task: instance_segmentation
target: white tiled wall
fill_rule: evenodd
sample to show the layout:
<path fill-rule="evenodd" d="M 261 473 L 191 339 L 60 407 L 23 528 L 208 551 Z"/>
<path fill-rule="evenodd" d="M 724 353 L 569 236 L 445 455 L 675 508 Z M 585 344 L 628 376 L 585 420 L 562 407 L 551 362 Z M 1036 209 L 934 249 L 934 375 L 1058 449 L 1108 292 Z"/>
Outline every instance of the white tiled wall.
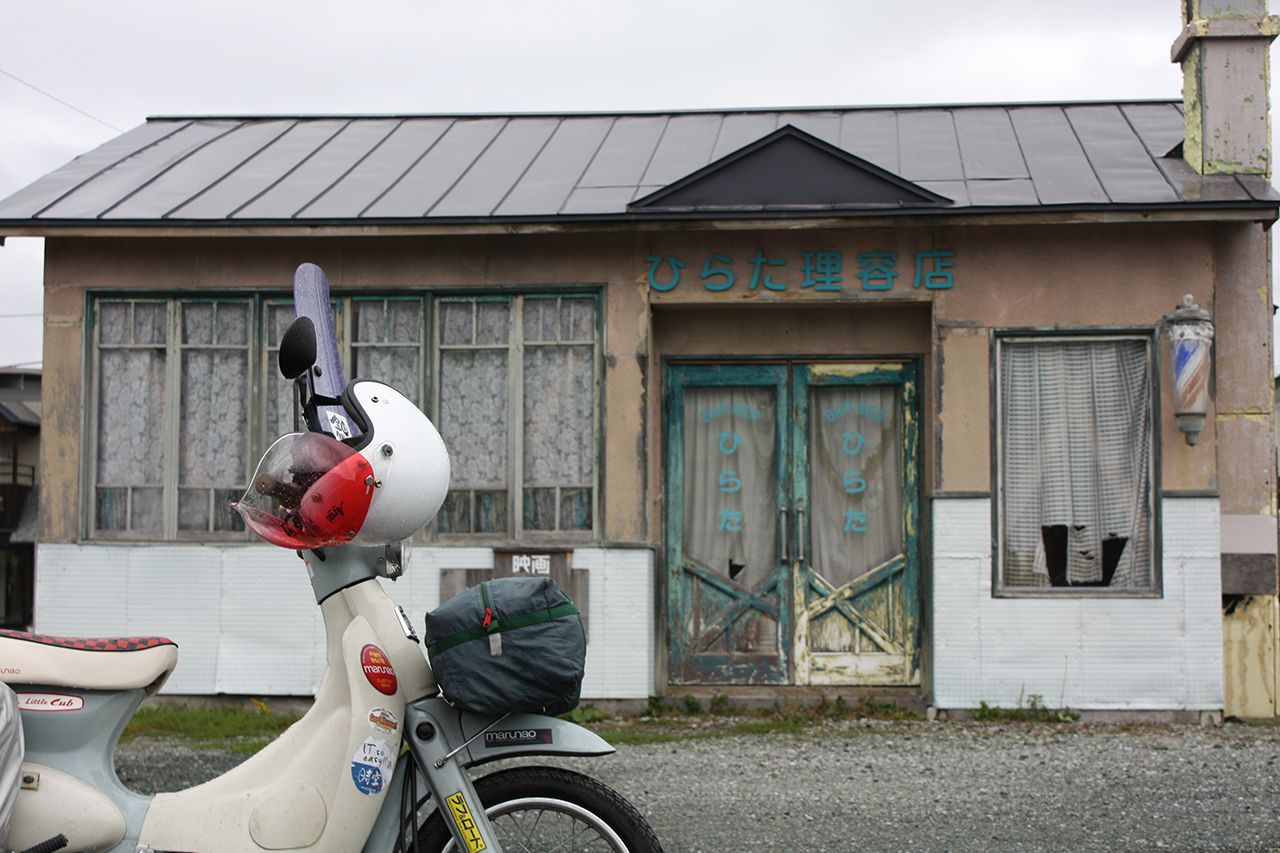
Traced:
<path fill-rule="evenodd" d="M 1049 707 L 1150 710 L 1167 709 L 1207 710 L 1223 708 L 1222 622 L 1220 593 L 1219 506 L 1215 498 L 1164 499 L 1162 507 L 1163 595 L 1159 598 L 996 598 L 992 597 L 991 502 L 987 499 L 937 499 L 933 503 L 934 531 L 932 629 L 934 705 L 941 708 L 974 708 L 981 702 L 1010 708 L 1038 694 Z"/>
<path fill-rule="evenodd" d="M 324 669 L 323 624 L 302 563 L 292 552 L 266 546 L 66 545 L 44 544 L 37 546 L 35 626 L 38 632 L 65 636 L 166 635 L 180 644 L 179 664 L 162 692 L 172 694 L 311 695 L 318 684 Z M 651 550 L 591 548 L 574 550 L 573 567 L 590 570 L 589 639 L 583 699 L 644 698 L 654 693 L 654 570 Z M 421 634 L 424 614 L 439 604 L 440 570 L 493 567 L 493 551 L 487 548 L 417 548 L 406 573 L 396 582 L 383 581 L 390 595 L 404 608 Z"/>

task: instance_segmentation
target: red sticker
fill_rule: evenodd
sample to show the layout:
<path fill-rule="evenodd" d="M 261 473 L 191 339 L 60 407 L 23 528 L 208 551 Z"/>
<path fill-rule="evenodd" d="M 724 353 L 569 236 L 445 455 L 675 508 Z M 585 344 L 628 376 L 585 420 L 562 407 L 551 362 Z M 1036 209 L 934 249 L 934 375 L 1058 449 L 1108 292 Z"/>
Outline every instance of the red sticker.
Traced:
<path fill-rule="evenodd" d="M 361 662 L 364 673 L 370 684 L 381 693 L 391 696 L 397 692 L 398 684 L 395 672 L 384 652 L 375 645 L 368 644 L 363 647 L 361 654 Z"/>

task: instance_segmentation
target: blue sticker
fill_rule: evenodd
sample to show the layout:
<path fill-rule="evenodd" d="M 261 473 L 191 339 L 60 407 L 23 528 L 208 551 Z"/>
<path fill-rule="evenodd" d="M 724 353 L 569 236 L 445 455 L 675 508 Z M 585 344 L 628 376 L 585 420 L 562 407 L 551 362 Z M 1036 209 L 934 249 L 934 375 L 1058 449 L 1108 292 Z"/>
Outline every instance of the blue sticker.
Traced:
<path fill-rule="evenodd" d="M 375 766 L 356 762 L 352 762 L 352 775 L 356 788 L 365 795 L 374 795 L 380 793 L 384 786 L 384 779 L 381 769 Z"/>
<path fill-rule="evenodd" d="M 365 795 L 376 795 L 384 789 L 392 767 L 392 753 L 388 742 L 379 738 L 371 737 L 358 745 L 352 757 L 351 770 L 354 783 L 357 789 Z"/>

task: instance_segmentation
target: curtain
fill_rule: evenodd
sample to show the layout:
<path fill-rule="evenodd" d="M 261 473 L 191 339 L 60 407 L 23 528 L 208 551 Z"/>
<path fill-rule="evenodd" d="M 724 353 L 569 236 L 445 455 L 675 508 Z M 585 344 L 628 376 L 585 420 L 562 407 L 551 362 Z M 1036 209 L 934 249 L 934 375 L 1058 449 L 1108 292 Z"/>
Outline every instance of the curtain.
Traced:
<path fill-rule="evenodd" d="M 808 525 L 812 546 L 811 563 L 815 571 L 839 588 L 903 551 L 902 446 L 897 387 L 821 386 L 811 388 L 810 425 L 810 500 Z"/>
<path fill-rule="evenodd" d="M 775 391 L 770 388 L 687 388 L 684 399 L 684 551 L 687 558 L 751 591 L 779 567 L 776 438 L 778 426 Z M 755 613 L 731 633 L 731 650 L 768 653 L 778 648 L 777 625 Z M 698 619 L 712 619 L 728 599 L 717 596 L 710 600 L 703 596 Z"/>
<path fill-rule="evenodd" d="M 1151 587 L 1151 381 L 1148 343 L 1142 340 L 1067 341 L 1005 341 L 1001 347 L 1002 462 L 1003 484 L 1003 580 L 1008 587 L 1091 586 L 1138 589 Z"/>

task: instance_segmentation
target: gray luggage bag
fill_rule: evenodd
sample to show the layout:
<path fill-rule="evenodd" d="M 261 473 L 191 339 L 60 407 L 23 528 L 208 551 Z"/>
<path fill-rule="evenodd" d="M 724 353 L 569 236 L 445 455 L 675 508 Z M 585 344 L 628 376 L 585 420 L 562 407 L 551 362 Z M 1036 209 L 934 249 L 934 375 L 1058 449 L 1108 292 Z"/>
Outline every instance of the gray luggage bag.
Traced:
<path fill-rule="evenodd" d="M 551 577 L 510 577 L 488 581 L 468 589 L 426 615 L 426 639 L 429 661 L 446 700 L 464 709 L 481 714 L 528 713 L 562 714 L 578 705 L 585 661 L 586 639 L 579 610 Z"/>

